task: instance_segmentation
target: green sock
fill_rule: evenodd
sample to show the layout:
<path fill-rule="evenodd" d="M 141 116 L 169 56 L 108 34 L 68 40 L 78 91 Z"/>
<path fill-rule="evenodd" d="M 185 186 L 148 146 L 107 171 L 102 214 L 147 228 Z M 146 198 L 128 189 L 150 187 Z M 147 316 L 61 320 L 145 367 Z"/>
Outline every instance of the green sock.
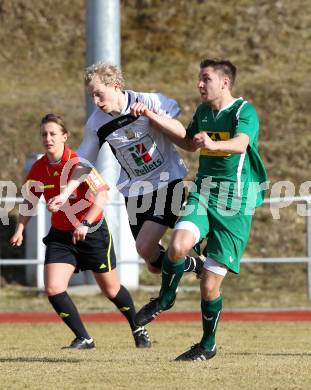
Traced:
<path fill-rule="evenodd" d="M 175 262 L 170 261 L 166 252 L 163 259 L 162 272 L 162 283 L 160 293 L 160 304 L 164 309 L 174 301 L 176 295 L 176 291 L 180 280 L 184 272 L 185 259 L 183 258 Z"/>
<path fill-rule="evenodd" d="M 203 325 L 203 336 L 200 342 L 201 347 L 208 351 L 212 351 L 215 346 L 215 336 L 218 322 L 222 307 L 222 295 L 215 299 L 210 301 L 206 301 L 202 299 L 201 300 L 202 321 Z"/>

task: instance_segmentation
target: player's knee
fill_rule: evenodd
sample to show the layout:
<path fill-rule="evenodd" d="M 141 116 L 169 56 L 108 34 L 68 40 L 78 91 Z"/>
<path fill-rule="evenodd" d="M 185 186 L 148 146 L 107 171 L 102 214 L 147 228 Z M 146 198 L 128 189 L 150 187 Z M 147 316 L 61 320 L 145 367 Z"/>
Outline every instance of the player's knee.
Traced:
<path fill-rule="evenodd" d="M 61 293 L 65 291 L 66 291 L 66 287 L 62 286 L 64 285 L 52 284 L 50 284 L 45 286 L 45 291 L 48 296 L 53 296 Z"/>
<path fill-rule="evenodd" d="M 136 249 L 139 255 L 144 259 L 148 259 L 150 256 L 150 248 L 148 242 L 140 240 L 141 241 L 136 241 Z"/>
<path fill-rule="evenodd" d="M 170 244 L 168 251 L 168 256 L 170 260 L 175 261 L 176 261 L 188 254 L 188 249 L 184 244 L 182 241 L 178 241 L 176 240 Z"/>
<path fill-rule="evenodd" d="M 117 285 L 111 285 L 103 287 L 102 288 L 103 293 L 108 299 L 112 299 L 115 298 L 118 293 L 120 289 L 120 285 L 119 284 Z"/>
<path fill-rule="evenodd" d="M 212 279 L 201 283 L 201 294 L 203 299 L 206 300 L 212 300 L 217 298 L 220 294 L 220 287 L 218 282 Z"/>

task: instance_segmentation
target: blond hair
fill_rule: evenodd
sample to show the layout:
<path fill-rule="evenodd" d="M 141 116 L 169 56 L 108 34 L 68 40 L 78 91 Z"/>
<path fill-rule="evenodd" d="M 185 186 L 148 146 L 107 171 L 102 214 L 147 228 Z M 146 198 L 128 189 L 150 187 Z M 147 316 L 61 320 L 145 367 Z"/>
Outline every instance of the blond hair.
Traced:
<path fill-rule="evenodd" d="M 96 75 L 102 83 L 106 86 L 111 86 L 115 83 L 119 83 L 120 89 L 123 89 L 125 84 L 123 76 L 121 71 L 118 66 L 112 64 L 99 62 L 90 66 L 85 69 L 84 75 L 85 83 L 89 84 Z"/>

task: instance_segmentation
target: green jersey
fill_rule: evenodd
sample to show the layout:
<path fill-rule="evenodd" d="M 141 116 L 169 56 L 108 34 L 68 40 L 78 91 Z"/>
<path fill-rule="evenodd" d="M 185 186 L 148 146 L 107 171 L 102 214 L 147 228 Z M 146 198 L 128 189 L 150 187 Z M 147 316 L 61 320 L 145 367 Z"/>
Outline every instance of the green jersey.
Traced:
<path fill-rule="evenodd" d="M 240 133 L 246 134 L 249 138 L 249 144 L 245 153 L 239 154 L 232 154 L 220 151 L 213 151 L 203 148 L 200 151 L 199 165 L 196 182 L 199 192 L 209 191 L 209 203 L 213 204 L 217 202 L 225 208 L 242 209 L 251 209 L 258 206 L 263 203 L 267 180 L 267 176 L 266 171 L 258 150 L 259 121 L 255 108 L 249 103 L 243 99 L 239 98 L 229 105 L 218 111 L 213 111 L 212 108 L 205 104 L 199 105 L 190 124 L 187 129 L 187 135 L 192 139 L 197 132 L 206 131 L 211 139 L 215 141 L 224 140 L 228 140 Z"/>

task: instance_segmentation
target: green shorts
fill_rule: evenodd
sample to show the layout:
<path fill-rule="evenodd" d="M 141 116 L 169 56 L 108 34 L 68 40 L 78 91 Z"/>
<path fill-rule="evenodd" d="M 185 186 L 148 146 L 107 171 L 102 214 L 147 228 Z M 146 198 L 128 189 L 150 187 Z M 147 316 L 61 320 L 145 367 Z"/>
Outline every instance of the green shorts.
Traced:
<path fill-rule="evenodd" d="M 197 193 L 192 192 L 189 195 L 185 206 L 176 224 L 183 222 L 189 222 L 188 228 L 191 229 L 191 223 L 195 225 L 193 228 L 193 232 L 197 233 L 197 242 L 200 242 L 207 237 L 207 244 L 203 251 L 204 255 L 226 266 L 232 272 L 239 273 L 240 267 L 240 260 L 247 244 L 249 238 L 252 220 L 252 215 L 245 215 L 240 212 L 233 212 L 229 210 L 222 210 L 217 207 L 217 204 L 210 204 L 202 197 Z"/>

